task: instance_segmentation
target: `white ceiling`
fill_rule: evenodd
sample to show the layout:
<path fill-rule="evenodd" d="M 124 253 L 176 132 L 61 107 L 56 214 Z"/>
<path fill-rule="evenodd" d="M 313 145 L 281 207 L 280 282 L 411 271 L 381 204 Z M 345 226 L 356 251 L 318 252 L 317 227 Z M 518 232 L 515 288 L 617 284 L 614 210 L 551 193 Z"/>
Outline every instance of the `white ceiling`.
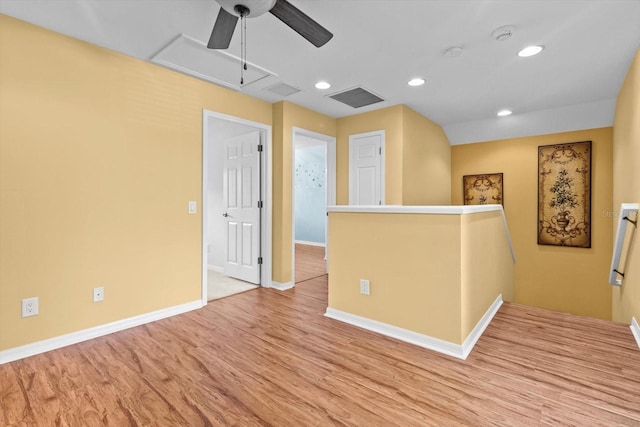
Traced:
<path fill-rule="evenodd" d="M 268 71 L 267 76 L 237 90 L 270 102 L 284 99 L 264 89 L 281 81 L 302 90 L 285 99 L 335 118 L 398 104 L 404 104 L 441 125 L 453 144 L 612 125 L 616 95 L 640 43 L 640 0 L 289 0 L 295 5 L 331 31 L 335 37 L 324 46 L 317 49 L 269 13 L 247 21 L 247 60 Z M 144 60 L 151 60 L 180 36 L 206 43 L 219 9 L 215 0 L 0 0 L 0 12 Z M 331 99 L 326 95 L 361 85 L 386 101 L 356 110 Z M 507 41 L 496 41 L 491 37 L 492 30 L 505 25 L 515 25 L 515 34 Z M 533 44 L 545 45 L 542 54 L 529 58 L 519 58 L 516 54 L 521 48 Z M 237 28 L 227 53 L 240 57 L 240 36 Z M 463 53 L 457 58 L 444 57 L 443 51 L 451 46 L 463 46 Z M 424 77 L 428 83 L 418 88 L 408 87 L 407 80 L 417 76 Z M 328 91 L 316 90 L 313 84 L 324 79 L 333 85 Z M 514 115 L 497 119 L 495 113 L 502 108 L 512 109 Z"/>

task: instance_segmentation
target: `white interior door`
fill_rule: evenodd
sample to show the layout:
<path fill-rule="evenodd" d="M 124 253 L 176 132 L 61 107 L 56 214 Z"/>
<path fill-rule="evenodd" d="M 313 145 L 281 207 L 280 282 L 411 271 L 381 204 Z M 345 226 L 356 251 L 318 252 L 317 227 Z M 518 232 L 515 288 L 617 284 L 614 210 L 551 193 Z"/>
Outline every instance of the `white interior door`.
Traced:
<path fill-rule="evenodd" d="M 260 284 L 260 202 L 260 132 L 256 131 L 229 139 L 225 143 L 225 152 L 223 170 L 223 202 L 224 210 L 226 247 L 224 269 L 225 275 L 256 284 Z"/>
<path fill-rule="evenodd" d="M 377 131 L 363 134 L 351 135 L 349 139 L 350 166 L 349 181 L 349 203 L 352 205 L 382 205 L 384 202 L 384 163 L 383 159 L 384 145 L 384 131 Z"/>

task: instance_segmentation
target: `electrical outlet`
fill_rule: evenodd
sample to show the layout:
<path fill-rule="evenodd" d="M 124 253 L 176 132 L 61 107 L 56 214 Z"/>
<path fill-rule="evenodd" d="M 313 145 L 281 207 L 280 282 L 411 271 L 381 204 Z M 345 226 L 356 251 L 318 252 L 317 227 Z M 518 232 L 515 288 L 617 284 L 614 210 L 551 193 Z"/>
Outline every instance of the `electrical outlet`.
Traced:
<path fill-rule="evenodd" d="M 39 300 L 37 296 L 32 298 L 22 299 L 22 318 L 24 318 L 39 315 Z"/>
<path fill-rule="evenodd" d="M 93 302 L 99 302 L 104 300 L 104 287 L 95 287 L 93 290 Z"/>
<path fill-rule="evenodd" d="M 361 279 L 360 282 L 360 292 L 362 295 L 366 295 L 369 296 L 370 294 L 370 284 L 369 280 Z"/>

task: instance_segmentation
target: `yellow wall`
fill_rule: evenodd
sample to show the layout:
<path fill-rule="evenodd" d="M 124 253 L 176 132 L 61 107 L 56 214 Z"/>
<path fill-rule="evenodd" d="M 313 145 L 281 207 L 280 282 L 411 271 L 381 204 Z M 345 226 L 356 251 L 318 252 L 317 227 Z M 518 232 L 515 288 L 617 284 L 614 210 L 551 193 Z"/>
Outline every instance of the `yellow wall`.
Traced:
<path fill-rule="evenodd" d="M 349 204 L 349 136 L 378 130 L 385 130 L 385 205 L 450 205 L 450 148 L 448 139 L 440 126 L 403 105 L 397 105 L 391 107 L 337 119 L 337 204 L 344 205 Z"/>
<path fill-rule="evenodd" d="M 504 173 L 504 206 L 517 258 L 515 269 L 515 302 L 566 312 L 606 319 L 611 319 L 611 291 L 607 281 L 612 249 L 612 218 L 602 213 L 612 209 L 612 128 L 601 128 L 580 131 L 462 145 L 452 146 L 452 204 L 462 204 L 462 175 L 500 172 Z M 547 246 L 537 245 L 537 147 L 541 145 L 581 141 L 592 140 L 592 245 L 591 249 Z"/>
<path fill-rule="evenodd" d="M 270 125 L 273 111 L 270 104 L 132 58 L 0 15 L 0 346 L 2 350 L 196 300 L 201 298 L 201 215 L 187 215 L 187 201 L 196 200 L 201 207 L 202 109 L 208 109 Z M 21 320 L 20 299 L 39 296 L 40 315 Z M 92 288 L 105 286 L 105 302 L 92 303 Z"/>
<path fill-rule="evenodd" d="M 385 130 L 385 204 L 402 204 L 402 168 L 403 122 L 402 118 L 403 106 L 397 105 L 391 107 L 337 119 L 336 177 L 336 199 L 338 205 L 349 205 L 349 136 L 356 134 L 380 130 Z"/>
<path fill-rule="evenodd" d="M 403 138 L 402 197 L 402 205 L 449 205 L 451 198 L 450 178 L 451 174 L 451 150 L 448 139 L 440 126 L 407 107 L 403 105 Z"/>
<path fill-rule="evenodd" d="M 461 216 L 461 317 L 462 338 L 467 337 L 478 323 L 499 294 L 506 301 L 513 301 L 514 295 L 514 263 L 501 212 L 497 211 Z"/>
<path fill-rule="evenodd" d="M 336 119 L 327 116 L 285 101 L 273 104 L 273 232 L 273 270 L 272 275 L 274 281 L 283 284 L 289 283 L 292 279 L 292 156 L 292 144 L 293 128 L 295 127 L 330 136 L 336 136 Z"/>
<path fill-rule="evenodd" d="M 460 218 L 456 215 L 380 214 L 333 213 L 329 214 L 329 307 L 447 341 L 461 344 L 460 305 L 450 304 L 460 300 L 460 257 L 451 255 L 460 253 Z M 370 296 L 360 295 L 359 279 L 370 279 Z M 437 242 L 437 244 L 425 244 L 425 242 Z M 432 264 L 439 268 L 427 268 Z"/>
<path fill-rule="evenodd" d="M 353 213 L 331 212 L 329 216 L 329 283 L 328 304 L 329 308 L 370 319 L 457 344 L 461 345 L 500 293 L 505 300 L 513 300 L 513 264 L 500 211 L 465 215 L 449 215 L 394 213 Z M 360 295 L 359 279 L 370 280 L 370 296 Z"/>
<path fill-rule="evenodd" d="M 614 121 L 613 142 L 613 204 L 609 211 L 617 211 L 622 203 L 640 203 L 640 50 L 638 50 L 618 96 Z M 613 320 L 630 323 L 633 316 L 640 323 L 640 245 L 638 241 L 640 233 L 636 230 L 635 234 L 632 240 L 625 267 L 625 275 L 622 287 L 613 287 L 612 306 Z M 613 227 L 617 227 L 617 215 Z"/>

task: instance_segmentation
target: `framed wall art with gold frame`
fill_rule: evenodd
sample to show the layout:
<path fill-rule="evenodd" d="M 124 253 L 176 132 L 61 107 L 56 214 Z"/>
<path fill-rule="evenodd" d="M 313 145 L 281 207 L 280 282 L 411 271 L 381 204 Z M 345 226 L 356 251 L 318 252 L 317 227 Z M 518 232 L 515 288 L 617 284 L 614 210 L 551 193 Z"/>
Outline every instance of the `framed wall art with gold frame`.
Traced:
<path fill-rule="evenodd" d="M 545 245 L 591 248 L 591 141 L 538 146 L 538 244 Z"/>
<path fill-rule="evenodd" d="M 493 173 L 491 174 L 467 175 L 463 176 L 463 193 L 464 205 L 503 204 L 503 173 Z"/>

